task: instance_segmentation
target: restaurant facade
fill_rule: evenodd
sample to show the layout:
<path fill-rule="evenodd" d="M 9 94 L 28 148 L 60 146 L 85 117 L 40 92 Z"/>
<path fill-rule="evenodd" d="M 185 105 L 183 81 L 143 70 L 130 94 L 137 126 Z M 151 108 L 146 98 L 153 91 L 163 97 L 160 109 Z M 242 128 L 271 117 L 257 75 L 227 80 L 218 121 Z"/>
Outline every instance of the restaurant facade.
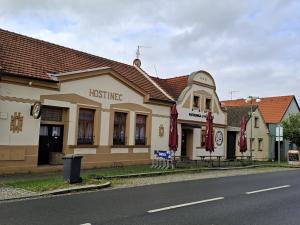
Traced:
<path fill-rule="evenodd" d="M 82 168 L 92 168 L 144 164 L 149 164 L 154 157 L 155 150 L 169 150 L 170 108 L 173 104 L 177 104 L 179 145 L 176 155 L 193 160 L 208 154 L 205 150 L 205 124 L 207 111 L 212 111 L 213 115 L 215 149 L 212 155 L 226 157 L 226 124 L 227 116 L 218 99 L 214 80 L 208 72 L 199 71 L 183 77 L 183 82 L 178 82 L 178 77 L 173 78 L 179 85 L 163 85 L 171 80 L 151 77 L 141 69 L 141 63 L 139 59 L 135 59 L 132 66 L 71 49 L 0 29 L 0 174 L 26 172 L 44 172 L 62 170 L 62 156 L 69 154 L 78 154 L 83 156 L 82 163 Z"/>
<path fill-rule="evenodd" d="M 226 158 L 227 112 L 222 108 L 216 92 L 216 86 L 212 75 L 205 71 L 197 71 L 187 75 L 166 79 L 152 78 L 176 100 L 178 115 L 178 151 L 176 152 L 176 156 L 190 160 L 199 160 L 209 156 L 210 152 L 206 151 L 205 146 L 206 127 L 205 127 L 207 112 L 211 110 L 213 118 L 213 131 L 214 151 L 210 154 L 214 157 Z"/>
<path fill-rule="evenodd" d="M 83 155 L 82 168 L 88 168 L 142 164 L 149 164 L 151 160 L 151 153 L 156 149 L 168 149 L 168 138 L 170 119 L 170 107 L 174 102 L 141 68 L 135 65 L 131 66 L 78 51 L 3 30 L 0 30 L 0 46 L 1 50 L 0 63 L 0 173 L 33 172 L 53 171 L 62 169 L 62 156 L 69 154 L 78 154 Z"/>

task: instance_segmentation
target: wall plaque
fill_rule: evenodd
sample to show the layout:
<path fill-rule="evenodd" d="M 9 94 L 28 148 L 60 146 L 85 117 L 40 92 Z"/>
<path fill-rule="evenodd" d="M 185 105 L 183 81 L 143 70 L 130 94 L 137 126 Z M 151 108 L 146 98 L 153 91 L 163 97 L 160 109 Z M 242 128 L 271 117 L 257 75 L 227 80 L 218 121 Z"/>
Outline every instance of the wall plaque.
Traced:
<path fill-rule="evenodd" d="M 161 124 L 159 127 L 159 136 L 162 137 L 164 136 L 164 126 Z"/>
<path fill-rule="evenodd" d="M 17 133 L 22 132 L 23 122 L 23 117 L 20 112 L 14 112 L 14 115 L 11 116 L 10 131 L 14 132 L 12 133 Z"/>

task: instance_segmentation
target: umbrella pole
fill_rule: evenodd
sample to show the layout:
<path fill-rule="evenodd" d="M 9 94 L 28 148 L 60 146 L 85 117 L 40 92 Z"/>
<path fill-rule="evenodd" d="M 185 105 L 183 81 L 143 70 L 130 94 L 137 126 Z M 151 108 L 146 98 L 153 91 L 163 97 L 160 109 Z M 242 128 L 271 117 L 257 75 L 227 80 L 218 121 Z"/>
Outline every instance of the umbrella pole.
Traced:
<path fill-rule="evenodd" d="M 172 169 L 176 168 L 175 167 L 175 151 L 173 151 L 174 155 L 173 156 Z"/>

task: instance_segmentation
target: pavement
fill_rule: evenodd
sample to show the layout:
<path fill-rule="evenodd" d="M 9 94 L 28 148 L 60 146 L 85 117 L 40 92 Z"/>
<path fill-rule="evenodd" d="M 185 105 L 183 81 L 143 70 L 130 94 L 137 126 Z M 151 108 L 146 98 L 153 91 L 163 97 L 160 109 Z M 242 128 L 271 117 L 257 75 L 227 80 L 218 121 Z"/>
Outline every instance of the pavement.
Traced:
<path fill-rule="evenodd" d="M 39 224 L 49 225 L 64 224 L 72 225 L 91 224 L 99 224 L 111 225 L 116 224 L 129 225 L 176 224 L 215 225 L 299 225 L 300 191 L 300 169 L 256 174 L 249 174 L 245 176 L 235 175 L 224 177 L 200 179 L 178 182 L 170 182 L 161 184 L 140 186 L 131 188 L 114 189 L 68 195 L 60 195 L 55 197 L 34 199 L 23 201 L 0 202 L 0 224 L 11 225 L 28 224 L 32 225 Z"/>
<path fill-rule="evenodd" d="M 83 185 L 75 187 L 71 187 L 58 189 L 42 192 L 34 192 L 17 188 L 10 187 L 4 186 L 0 187 L 0 202 L 2 201 L 15 200 L 26 199 L 40 197 L 53 195 L 57 195 L 76 192 L 80 192 L 94 190 L 105 188 L 109 187 L 111 184 L 111 182 L 108 182 L 101 184 Z"/>
<path fill-rule="evenodd" d="M 287 170 L 287 168 L 273 167 L 270 168 L 262 167 L 259 168 L 251 166 L 243 166 L 245 167 L 217 168 L 205 168 L 204 172 L 200 172 L 196 169 L 186 170 L 189 173 L 183 173 L 179 171 L 164 171 L 158 172 L 144 173 L 106 177 L 109 179 L 121 179 L 123 182 L 116 182 L 112 188 L 134 187 L 137 186 L 182 181 L 187 180 L 204 179 L 208 178 L 229 176 L 242 175 L 257 173 Z M 63 194 L 72 192 L 76 192 L 89 191 L 89 190 L 106 188 L 111 186 L 111 182 L 105 182 L 107 183 L 96 185 L 82 185 L 75 187 L 71 187 L 43 192 L 38 193 L 17 188 L 0 185 L 0 201 L 34 198 L 41 196 Z M 15 176 L 9 176 L 1 178 L 1 182 L 4 182 L 21 179 L 21 180 L 28 179 L 32 179 L 52 177 L 62 173 L 48 173 L 46 174 L 19 174 Z"/>

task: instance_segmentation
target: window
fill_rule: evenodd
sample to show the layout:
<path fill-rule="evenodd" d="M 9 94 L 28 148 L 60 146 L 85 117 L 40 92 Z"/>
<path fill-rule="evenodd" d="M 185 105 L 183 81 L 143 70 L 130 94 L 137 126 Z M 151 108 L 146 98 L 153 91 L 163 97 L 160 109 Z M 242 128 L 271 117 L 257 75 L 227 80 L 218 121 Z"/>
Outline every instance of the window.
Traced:
<path fill-rule="evenodd" d="M 114 121 L 113 141 L 113 145 L 125 145 L 126 133 L 126 121 L 127 113 L 117 112 L 115 112 Z"/>
<path fill-rule="evenodd" d="M 199 108 L 199 96 L 194 96 L 193 99 L 193 108 Z"/>
<path fill-rule="evenodd" d="M 41 115 L 41 120 L 46 121 L 50 121 L 61 122 L 62 120 L 63 108 L 47 106 L 42 106 Z"/>
<path fill-rule="evenodd" d="M 259 128 L 259 119 L 260 118 L 256 117 L 254 119 L 254 126 L 255 128 Z"/>
<path fill-rule="evenodd" d="M 82 109 L 82 107 L 79 111 L 78 131 L 78 135 L 77 144 L 81 144 L 90 145 L 94 144 L 94 138 L 93 134 L 94 128 L 94 110 L 90 109 Z"/>
<path fill-rule="evenodd" d="M 206 134 L 206 130 L 201 130 L 201 147 L 205 147 Z"/>
<path fill-rule="evenodd" d="M 39 137 L 40 136 L 48 136 L 48 126 L 42 126 L 41 124 L 40 129 Z"/>
<path fill-rule="evenodd" d="M 211 110 L 211 99 L 210 98 L 206 98 L 205 105 L 205 109 L 207 110 Z"/>
<path fill-rule="evenodd" d="M 146 115 L 137 115 L 136 118 L 136 127 L 135 140 L 135 144 L 138 145 L 145 145 L 146 143 L 146 139 L 145 135 L 146 129 Z"/>
<path fill-rule="evenodd" d="M 264 139 L 260 138 L 258 140 L 258 150 L 261 151 L 263 150 L 263 140 Z"/>

